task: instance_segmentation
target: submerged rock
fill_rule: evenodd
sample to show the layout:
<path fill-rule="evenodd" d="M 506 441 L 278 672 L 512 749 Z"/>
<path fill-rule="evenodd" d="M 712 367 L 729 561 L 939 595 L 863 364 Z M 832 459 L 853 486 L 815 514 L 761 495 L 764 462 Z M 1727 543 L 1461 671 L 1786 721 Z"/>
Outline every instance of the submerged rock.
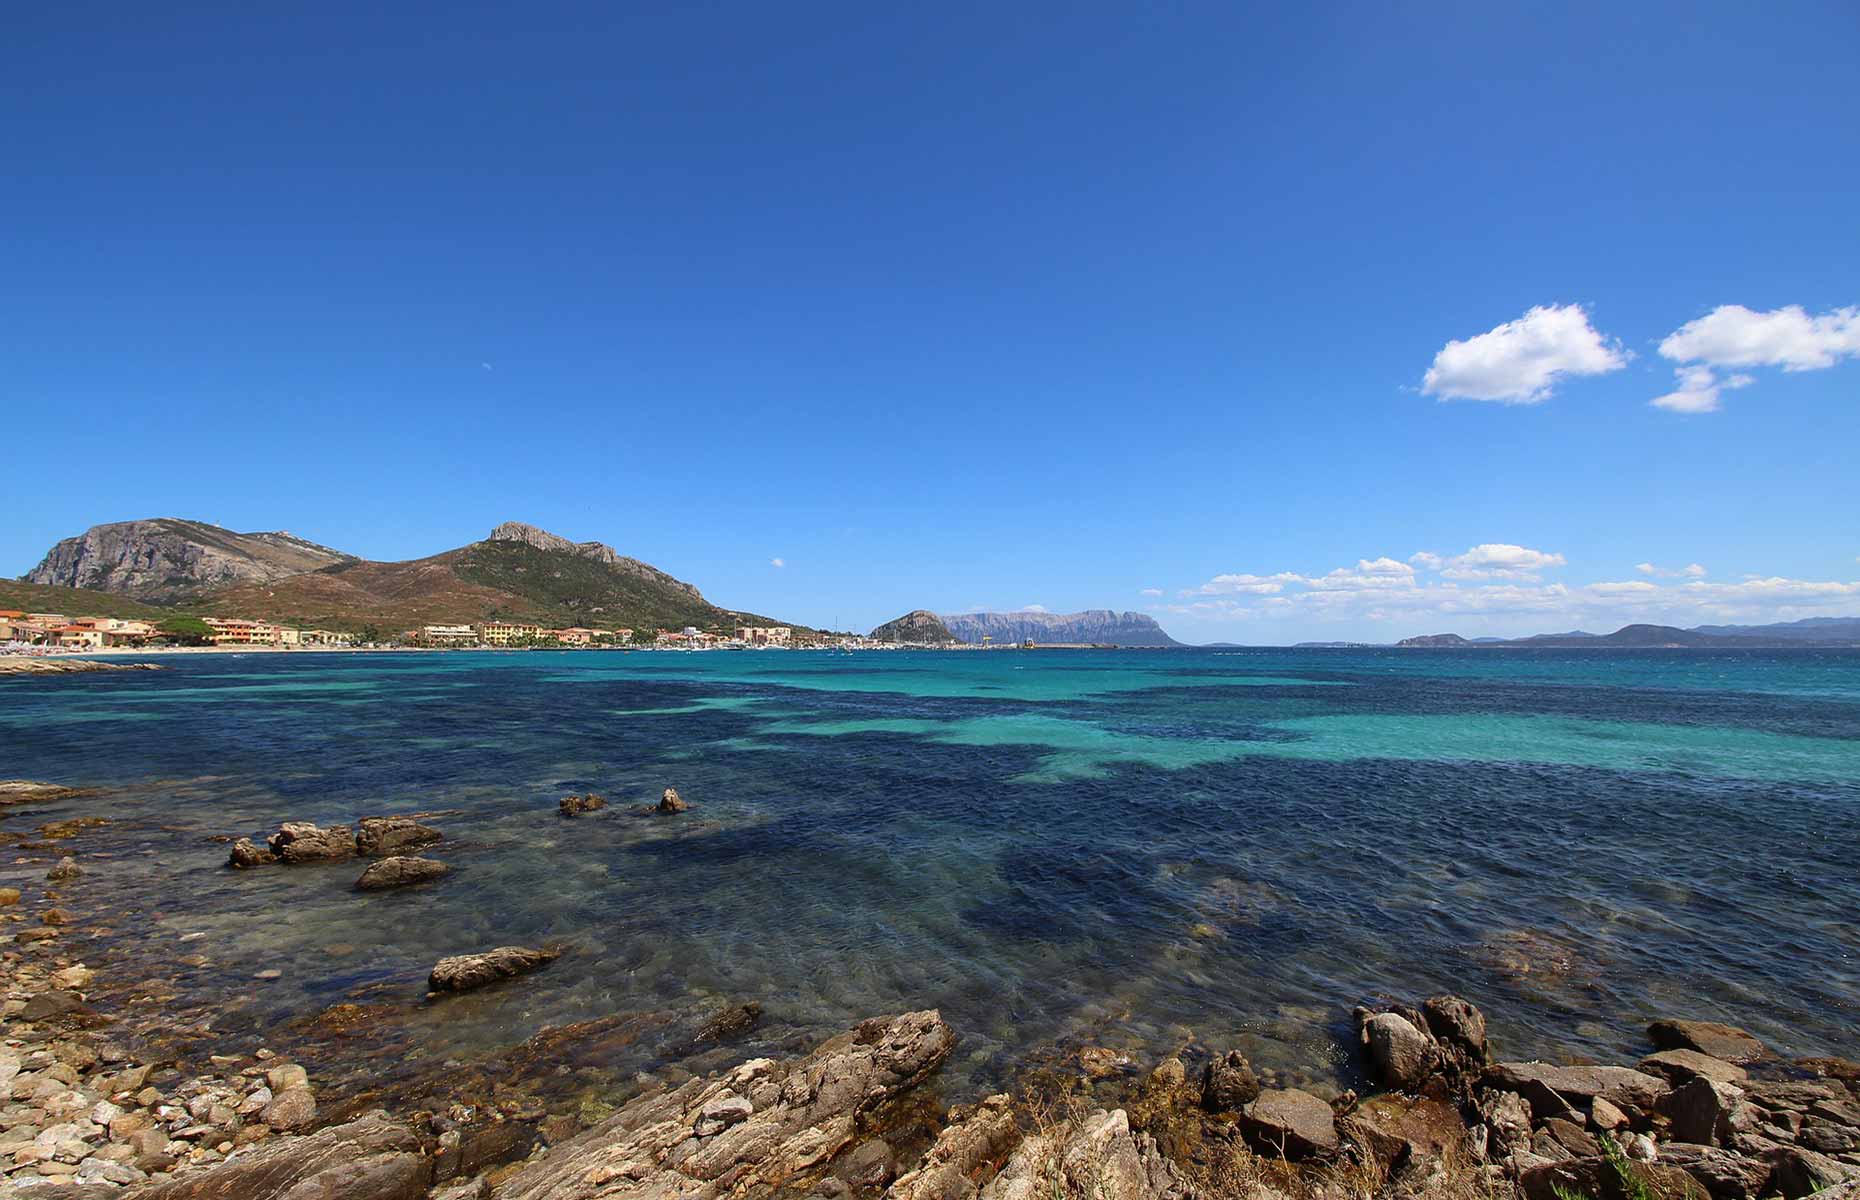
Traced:
<path fill-rule="evenodd" d="M 378 817 L 361 819 L 356 837 L 356 849 L 363 855 L 374 857 L 394 855 L 402 851 L 432 844 L 444 839 L 441 832 L 410 817 Z"/>
<path fill-rule="evenodd" d="M 476 954 L 447 957 L 435 965 L 429 978 L 430 989 L 435 992 L 458 992 L 476 988 L 538 970 L 558 958 L 562 951 L 548 948 L 538 949 L 516 946 L 507 946 Z"/>
<path fill-rule="evenodd" d="M 720 1043 L 739 1037 L 755 1028 L 763 1014 L 762 1004 L 751 1001 L 730 1006 L 706 1019 L 697 1029 L 692 1036 L 677 1052 L 680 1056 L 687 1055 L 706 1045 Z"/>
<path fill-rule="evenodd" d="M 362 873 L 355 886 L 360 890 L 381 890 L 425 882 L 442 877 L 449 873 L 449 868 L 442 862 L 421 857 L 407 856 L 392 856 L 373 863 Z"/>
<path fill-rule="evenodd" d="M 684 812 L 688 809 L 689 805 L 679 794 L 675 788 L 668 787 L 664 790 L 655 810 L 663 814 L 672 814 Z"/>
<path fill-rule="evenodd" d="M 560 816 L 569 817 L 606 808 L 607 800 L 594 792 L 583 795 L 572 795 L 564 797 L 557 803 Z"/>

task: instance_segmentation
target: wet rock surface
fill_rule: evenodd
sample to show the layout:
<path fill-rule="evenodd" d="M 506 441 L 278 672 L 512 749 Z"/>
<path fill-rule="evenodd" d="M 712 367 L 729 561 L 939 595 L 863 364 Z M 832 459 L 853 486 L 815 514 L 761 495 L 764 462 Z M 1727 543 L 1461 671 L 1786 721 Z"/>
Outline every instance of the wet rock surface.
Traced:
<path fill-rule="evenodd" d="M 440 960 L 432 970 L 429 980 L 430 990 L 437 993 L 460 992 L 479 988 L 538 970 L 561 956 L 558 949 L 505 946 L 481 953 L 448 957 Z"/>
<path fill-rule="evenodd" d="M 359 890 L 367 891 L 382 890 L 426 882 L 441 878 L 449 873 L 449 869 L 444 863 L 428 858 L 412 856 L 391 856 L 370 864 L 358 879 L 355 886 Z"/>

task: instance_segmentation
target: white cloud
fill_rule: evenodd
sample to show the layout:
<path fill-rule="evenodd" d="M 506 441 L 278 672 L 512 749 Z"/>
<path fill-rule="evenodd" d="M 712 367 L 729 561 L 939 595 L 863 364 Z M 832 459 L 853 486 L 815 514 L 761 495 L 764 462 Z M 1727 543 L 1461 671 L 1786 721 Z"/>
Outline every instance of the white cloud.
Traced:
<path fill-rule="evenodd" d="M 1659 585 L 1643 580 L 1593 583 L 1586 586 L 1587 591 L 1599 597 L 1612 598 L 1640 597 L 1658 593 L 1661 589 Z"/>
<path fill-rule="evenodd" d="M 770 565 L 775 568 L 784 568 L 786 564 L 782 557 L 775 557 L 770 560 Z"/>
<path fill-rule="evenodd" d="M 1659 354 L 1678 363 L 1700 362 L 1718 367 L 1775 366 L 1790 371 L 1828 368 L 1843 358 L 1860 356 L 1860 307 L 1838 308 L 1820 316 L 1811 316 L 1799 304 L 1759 313 L 1740 305 L 1722 305 L 1705 316 L 1688 323 L 1660 342 Z"/>
<path fill-rule="evenodd" d="M 1664 568 L 1649 562 L 1644 562 L 1636 565 L 1636 570 L 1644 575 L 1665 578 L 1679 577 L 1697 579 L 1705 577 L 1708 573 L 1707 568 L 1698 563 L 1693 563 L 1681 568 Z"/>
<path fill-rule="evenodd" d="M 1535 306 L 1520 318 L 1465 340 L 1451 340 L 1438 352 L 1424 378 L 1422 392 L 1446 399 L 1467 399 L 1532 405 L 1550 397 L 1553 387 L 1565 376 L 1599 375 L 1621 369 L 1630 357 L 1617 341 L 1603 337 L 1590 323 L 1586 312 L 1580 305 Z"/>
<path fill-rule="evenodd" d="M 1422 551 L 1411 555 L 1408 561 L 1413 564 L 1427 570 L 1437 571 L 1443 566 L 1444 560 L 1438 555 L 1430 552 Z"/>
<path fill-rule="evenodd" d="M 1702 413 L 1718 411 L 1721 391 L 1745 387 L 1754 381 L 1751 376 L 1736 374 L 1720 378 L 1711 367 L 1703 366 L 1678 367 L 1675 371 L 1678 383 L 1675 391 L 1659 396 L 1649 402 L 1652 406 L 1683 413 Z"/>
<path fill-rule="evenodd" d="M 1159 597 L 1163 595 L 1165 591 L 1161 588 L 1149 587 L 1141 589 L 1140 594 L 1147 597 Z"/>
<path fill-rule="evenodd" d="M 1472 547 L 1468 551 L 1447 560 L 1441 572 L 1444 577 L 1457 580 L 1507 579 L 1535 580 L 1544 569 L 1567 565 L 1563 554 L 1543 551 L 1511 544 L 1488 543 Z"/>
<path fill-rule="evenodd" d="M 1032 613 L 1046 613 L 1049 611 L 1045 606 L 1038 604 L 1028 604 L 1021 607 L 1018 611 Z"/>
<path fill-rule="evenodd" d="M 1367 575 L 1410 576 L 1414 575 L 1414 568 L 1407 563 L 1383 556 L 1372 560 L 1359 559 L 1356 568 L 1359 573 Z"/>
<path fill-rule="evenodd" d="M 1303 577 L 1291 572 L 1282 572 L 1269 576 L 1262 576 L 1250 574 L 1221 574 L 1196 588 L 1185 589 L 1181 595 L 1254 594 L 1263 595 L 1279 593 L 1287 583 L 1301 582 Z"/>

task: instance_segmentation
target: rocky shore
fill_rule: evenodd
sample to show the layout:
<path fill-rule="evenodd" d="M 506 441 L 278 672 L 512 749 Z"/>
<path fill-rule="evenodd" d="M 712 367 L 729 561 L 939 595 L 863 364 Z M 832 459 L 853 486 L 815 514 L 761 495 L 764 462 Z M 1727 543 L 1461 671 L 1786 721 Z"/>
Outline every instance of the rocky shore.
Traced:
<path fill-rule="evenodd" d="M 1786 1060 L 1740 1029 L 1674 1015 L 1651 1024 L 1639 1061 L 1613 1065 L 1535 1062 L 1490 1042 L 1481 1009 L 1460 996 L 1337 1008 L 1355 1034 L 1346 1050 L 1363 1091 L 1322 1092 L 1258 1072 L 1239 1051 L 1189 1040 L 1177 1054 L 1148 1063 L 1110 1046 L 1068 1046 L 1017 1080 L 1016 1090 L 950 1107 L 938 1071 L 963 1036 L 932 1009 L 874 1018 L 820 1044 L 759 1058 L 731 1048 L 764 1018 L 759 1003 L 739 1003 L 688 1024 L 678 1014 L 626 1013 L 550 1030 L 480 1063 L 443 1063 L 416 1080 L 367 1090 L 311 1077 L 318 1036 L 345 1033 L 346 1004 L 284 1030 L 262 1047 L 216 1042 L 206 1021 L 181 1038 L 150 983 L 117 978 L 86 948 L 106 932 L 86 906 L 86 881 L 111 867 L 106 850 L 66 853 L 74 836 L 107 837 L 80 818 L 42 826 L 43 845 L 15 840 L 14 886 L 0 888 L 0 1198 L 154 1197 L 158 1200 L 690 1200 L 775 1196 L 843 1200 L 1754 1200 L 1775 1196 L 1860 1200 L 1860 1064 L 1837 1058 Z M 439 831 L 409 816 L 331 827 L 286 824 L 264 842 L 240 842 L 230 865 L 287 870 L 292 864 L 369 858 L 366 871 L 433 879 L 402 851 L 441 844 Z M 504 946 L 436 962 L 430 986 L 440 1005 L 468 987 L 490 1004 L 556 958 L 559 949 Z M 547 1082 L 577 1078 L 594 1048 L 653 1039 L 666 1048 L 652 1075 L 589 1085 L 553 1104 Z M 55 786 L 10 781 L 0 791 L 25 803 L 73 794 Z"/>
<path fill-rule="evenodd" d="M 14 655 L 0 655 L 0 677 L 15 676 L 60 675 L 109 671 L 164 670 L 160 664 L 145 662 L 131 662 L 123 663 L 86 659 Z"/>

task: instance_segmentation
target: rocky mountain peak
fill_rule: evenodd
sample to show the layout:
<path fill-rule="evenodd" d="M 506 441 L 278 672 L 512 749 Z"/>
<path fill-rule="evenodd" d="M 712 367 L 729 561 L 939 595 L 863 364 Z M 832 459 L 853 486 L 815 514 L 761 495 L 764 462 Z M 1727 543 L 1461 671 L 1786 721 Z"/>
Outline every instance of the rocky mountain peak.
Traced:
<path fill-rule="evenodd" d="M 507 520 L 493 529 L 487 540 L 519 542 L 540 550 L 565 552 L 609 564 L 617 564 L 621 557 L 612 547 L 597 541 L 575 542 L 530 524 Z"/>

